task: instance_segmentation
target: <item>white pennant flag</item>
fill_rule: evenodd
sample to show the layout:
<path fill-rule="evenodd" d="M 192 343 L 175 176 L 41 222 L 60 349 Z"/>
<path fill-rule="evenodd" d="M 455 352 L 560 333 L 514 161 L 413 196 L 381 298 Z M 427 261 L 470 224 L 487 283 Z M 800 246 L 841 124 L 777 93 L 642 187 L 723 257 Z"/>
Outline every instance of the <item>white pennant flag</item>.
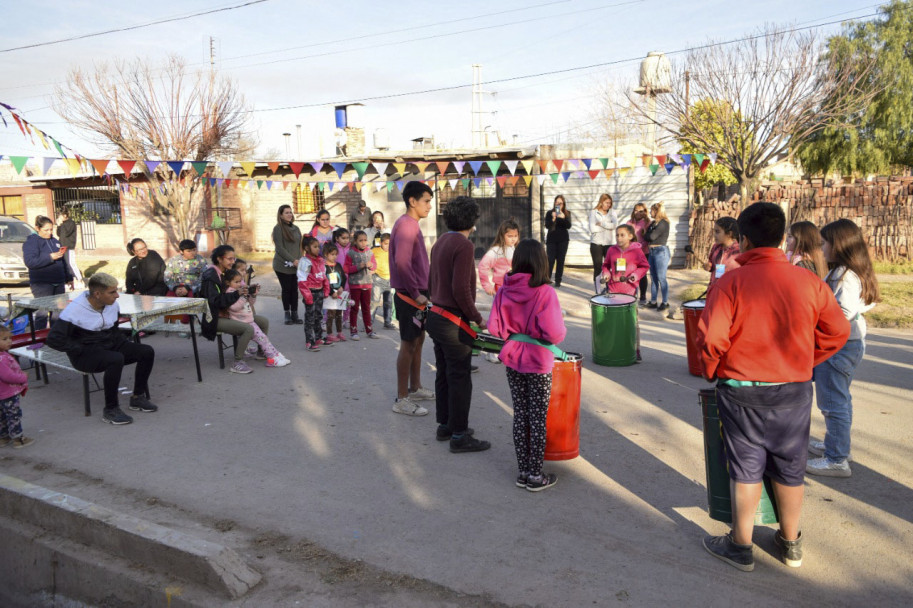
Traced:
<path fill-rule="evenodd" d="M 540 174 L 536 176 L 539 186 L 542 186 L 545 180 L 549 178 L 547 174 Z"/>
<path fill-rule="evenodd" d="M 456 179 L 449 179 L 448 182 L 452 190 L 455 190 L 458 182 L 460 180 Z"/>
<path fill-rule="evenodd" d="M 514 176 L 519 161 L 515 160 L 506 160 L 502 162 L 507 166 L 512 176 L 513 174 Z"/>
<path fill-rule="evenodd" d="M 374 162 L 373 165 L 379 175 L 381 179 L 386 179 L 385 174 L 386 170 L 389 165 L 389 162 Z"/>
<path fill-rule="evenodd" d="M 217 162 L 217 164 L 224 178 L 228 178 L 230 171 L 234 164 L 233 161 L 226 161 L 224 162 Z"/>

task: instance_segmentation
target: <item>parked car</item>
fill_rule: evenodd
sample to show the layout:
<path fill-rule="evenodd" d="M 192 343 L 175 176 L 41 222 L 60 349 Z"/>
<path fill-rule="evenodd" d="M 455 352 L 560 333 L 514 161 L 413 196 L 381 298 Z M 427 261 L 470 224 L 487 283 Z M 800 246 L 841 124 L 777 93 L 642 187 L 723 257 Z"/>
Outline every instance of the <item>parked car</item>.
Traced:
<path fill-rule="evenodd" d="M 29 272 L 23 260 L 22 247 L 28 236 L 37 232 L 28 223 L 12 217 L 0 216 L 0 284 L 14 284 L 27 283 L 29 279 Z"/>

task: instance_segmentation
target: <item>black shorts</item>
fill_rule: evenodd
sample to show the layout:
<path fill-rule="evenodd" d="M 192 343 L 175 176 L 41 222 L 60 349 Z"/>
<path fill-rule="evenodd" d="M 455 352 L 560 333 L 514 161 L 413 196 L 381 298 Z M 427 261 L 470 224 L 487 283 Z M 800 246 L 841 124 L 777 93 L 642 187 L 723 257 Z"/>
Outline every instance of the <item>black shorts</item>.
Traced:
<path fill-rule="evenodd" d="M 410 342 L 416 340 L 423 335 L 425 328 L 425 311 L 420 311 L 396 294 L 394 297 L 394 304 L 395 312 L 399 325 L 399 329 L 400 337 L 402 341 Z M 426 291 L 421 293 L 427 297 Z"/>
<path fill-rule="evenodd" d="M 730 478 L 740 483 L 760 483 L 764 475 L 785 486 L 799 486 L 803 484 L 807 460 L 813 390 L 812 381 L 768 386 L 738 387 L 723 385 L 717 386 L 717 399 Z"/>

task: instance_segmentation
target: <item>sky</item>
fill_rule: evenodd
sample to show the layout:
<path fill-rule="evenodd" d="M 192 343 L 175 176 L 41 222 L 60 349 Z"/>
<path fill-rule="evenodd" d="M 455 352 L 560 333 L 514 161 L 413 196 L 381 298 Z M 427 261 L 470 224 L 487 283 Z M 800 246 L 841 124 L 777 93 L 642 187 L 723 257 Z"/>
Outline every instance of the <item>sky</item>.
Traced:
<path fill-rule="evenodd" d="M 671 53 L 710 41 L 735 39 L 755 32 L 767 23 L 807 26 L 874 15 L 879 5 L 869 0 L 768 0 L 762 3 L 715 0 L 527 0 L 439 2 L 396 1 L 202 0 L 144 2 L 97 0 L 2 0 L 5 25 L 0 40 L 0 99 L 65 145 L 90 158 L 113 156 L 90 135 L 73 129 L 51 109 L 51 93 L 74 65 L 90 70 L 100 62 L 141 57 L 159 65 L 170 54 L 182 57 L 195 69 L 210 69 L 210 37 L 219 73 L 234 80 L 252 110 L 250 126 L 260 141 L 254 161 L 275 151 L 280 159 L 307 160 L 333 154 L 334 104 L 362 100 L 368 146 L 376 129 L 385 130 L 394 149 L 407 149 L 415 137 L 431 137 L 449 147 L 470 146 L 472 64 L 481 64 L 485 84 L 483 98 L 484 124 L 507 141 L 527 145 L 565 142 L 593 122 L 596 110 L 594 92 L 605 80 L 630 84 L 636 80 L 640 61 L 650 50 Z M 0 123 L 0 155 L 52 155 L 39 145 L 33 146 L 12 123 L 6 129 Z M 11 49 L 168 19 L 176 20 L 135 29 L 16 50 Z M 840 30 L 837 23 L 816 29 L 824 37 Z M 547 75 L 534 75 L 610 62 L 614 64 Z M 300 123 L 302 136 L 299 150 L 296 126 Z M 457 87 L 433 93 L 424 90 Z"/>

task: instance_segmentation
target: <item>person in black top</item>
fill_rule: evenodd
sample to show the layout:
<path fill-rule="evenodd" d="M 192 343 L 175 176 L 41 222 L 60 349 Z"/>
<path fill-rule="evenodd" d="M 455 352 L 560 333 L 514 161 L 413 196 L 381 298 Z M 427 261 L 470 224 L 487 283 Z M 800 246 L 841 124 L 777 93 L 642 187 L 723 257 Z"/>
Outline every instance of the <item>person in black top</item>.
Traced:
<path fill-rule="evenodd" d="M 35 225 L 37 233 L 29 235 L 22 247 L 24 263 L 29 270 L 29 284 L 34 298 L 63 294 L 66 288 L 73 289 L 73 276 L 64 258 L 65 252 L 60 249 L 61 245 L 53 236 L 54 222 L 45 216 L 37 216 Z M 42 310 L 35 313 L 35 329 L 44 329 L 47 325 L 48 314 Z"/>
<path fill-rule="evenodd" d="M 645 231 L 644 240 L 649 245 L 648 261 L 650 266 L 651 284 L 651 299 L 646 308 L 656 308 L 663 311 L 669 307 L 668 298 L 668 284 L 666 275 L 671 259 L 670 251 L 667 245 L 670 227 L 670 223 L 664 209 L 664 202 L 652 204 L 650 212 L 652 221 Z M 662 303 L 657 306 L 657 291 L 661 291 Z"/>
<path fill-rule="evenodd" d="M 167 294 L 168 288 L 164 279 L 165 263 L 161 256 L 154 250 L 149 250 L 145 242 L 139 238 L 134 238 L 127 246 L 128 253 L 134 256 L 128 263 L 126 273 L 126 291 L 131 294 L 163 296 Z"/>
<path fill-rule="evenodd" d="M 549 268 L 549 277 L 552 278 L 552 272 L 554 269 L 554 287 L 560 287 L 563 275 L 564 265 L 569 243 L 569 230 L 571 226 L 571 215 L 566 206 L 565 198 L 561 195 L 557 195 L 554 200 L 554 208 L 546 214 L 545 226 L 547 230 L 546 239 L 546 246 Z"/>
<path fill-rule="evenodd" d="M 70 268 L 75 280 L 82 282 L 83 278 L 79 269 L 76 263 L 75 252 L 77 237 L 77 223 L 70 218 L 69 210 L 65 208 L 60 211 L 58 218 L 60 222 L 57 229 L 57 233 L 61 247 L 67 247 L 65 258 Z"/>

